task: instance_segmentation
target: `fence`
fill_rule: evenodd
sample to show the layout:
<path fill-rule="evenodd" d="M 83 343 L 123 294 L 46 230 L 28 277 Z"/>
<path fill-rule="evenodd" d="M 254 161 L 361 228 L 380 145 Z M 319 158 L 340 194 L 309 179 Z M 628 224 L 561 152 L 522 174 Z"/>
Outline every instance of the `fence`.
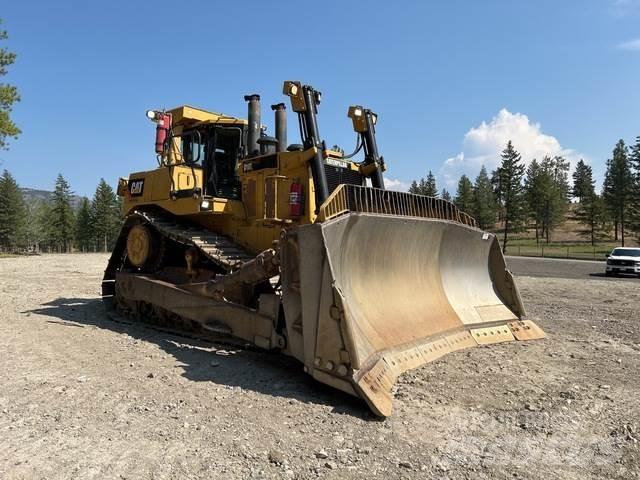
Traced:
<path fill-rule="evenodd" d="M 507 247 L 506 252 L 507 255 L 536 257 L 561 258 L 592 260 L 605 260 L 607 254 L 611 253 L 611 247 L 593 246 L 572 246 L 542 245 L 536 246 L 522 246 L 516 245 Z"/>

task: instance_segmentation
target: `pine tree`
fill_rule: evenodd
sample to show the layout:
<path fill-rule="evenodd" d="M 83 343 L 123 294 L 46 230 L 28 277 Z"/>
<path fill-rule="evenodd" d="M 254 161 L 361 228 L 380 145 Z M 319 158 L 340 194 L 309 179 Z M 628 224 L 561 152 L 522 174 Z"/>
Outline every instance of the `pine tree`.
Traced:
<path fill-rule="evenodd" d="M 436 184 L 436 180 L 431 170 L 429 170 L 424 186 L 424 191 L 423 189 L 422 195 L 433 197 L 438 197 L 438 190 Z"/>
<path fill-rule="evenodd" d="M 501 223 L 504 221 L 504 210 L 502 207 L 503 203 L 503 199 L 502 197 L 503 193 L 500 188 L 500 176 L 499 174 L 500 170 L 501 169 L 497 168 L 491 172 L 490 181 L 493 190 L 493 194 L 496 204 L 496 211 L 497 221 Z"/>
<path fill-rule="evenodd" d="M 578 230 L 578 235 L 589 238 L 591 245 L 595 245 L 599 241 L 605 239 L 607 228 L 606 222 L 607 218 L 605 205 L 603 200 L 596 192 L 595 182 L 592 175 L 591 167 L 583 163 L 583 167 L 576 167 L 581 169 L 582 173 L 578 176 L 574 173 L 573 177 L 574 181 L 573 195 L 581 199 L 576 207 L 573 219 L 577 221 L 585 228 Z M 579 189 L 575 187 L 579 184 Z"/>
<path fill-rule="evenodd" d="M 524 229 L 526 217 L 526 208 L 524 190 L 522 183 L 525 170 L 525 166 L 522 162 L 521 156 L 514 147 L 510 140 L 501 155 L 501 164 L 497 171 L 498 188 L 504 220 L 503 253 L 506 252 L 509 233 L 519 232 Z"/>
<path fill-rule="evenodd" d="M 427 189 L 427 183 L 425 179 L 423 178 L 421 178 L 419 183 L 418 186 L 418 194 L 423 195 L 425 195 L 425 193 Z"/>
<path fill-rule="evenodd" d="M 466 175 L 462 175 L 458 183 L 456 194 L 454 202 L 457 207 L 464 212 L 471 212 L 473 207 L 473 185 L 469 179 Z"/>
<path fill-rule="evenodd" d="M 16 87 L 9 84 L 0 82 L 0 149 L 6 149 L 8 145 L 7 138 L 16 138 L 21 132 L 10 117 L 12 109 L 14 103 L 18 102 L 20 98 Z M 10 52 L 5 48 L 0 48 L 0 78 L 8 73 L 7 67 L 14 63 L 16 55 Z M 8 38 L 7 32 L 3 30 L 0 33 L 0 41 Z"/>
<path fill-rule="evenodd" d="M 592 181 L 593 178 L 592 167 L 586 164 L 583 159 L 580 159 L 576 165 L 576 168 L 572 176 L 573 180 L 572 196 L 580 201 L 585 195 L 589 195 L 591 191 Z"/>
<path fill-rule="evenodd" d="M 481 229 L 485 229 L 493 228 L 496 220 L 497 210 L 493 187 L 487 173 L 486 169 L 483 165 L 475 181 L 473 192 L 473 202 L 471 211 L 478 224 Z"/>
<path fill-rule="evenodd" d="M 419 181 L 413 180 L 409 188 L 409 193 L 420 195 L 437 197 L 438 194 L 435 177 L 431 171 L 429 171 L 426 179 L 422 177 Z"/>
<path fill-rule="evenodd" d="M 50 251 L 55 248 L 54 237 L 52 230 L 51 220 L 52 216 L 52 206 L 51 202 L 39 201 L 35 206 L 33 216 L 34 214 L 34 222 L 37 233 L 34 237 L 34 241 L 38 247 L 42 250 Z"/>
<path fill-rule="evenodd" d="M 24 246 L 25 242 L 25 220 L 26 212 L 23 198 L 21 192 L 17 183 L 11 174 L 5 169 L 0 179 L 0 248 L 10 249 Z"/>
<path fill-rule="evenodd" d="M 559 155 L 552 158 L 546 157 L 541 164 L 541 168 L 547 180 L 548 185 L 548 189 L 545 193 L 543 224 L 543 228 L 547 243 L 551 242 L 550 241 L 551 234 L 555 228 L 565 222 L 569 201 L 570 189 L 568 177 L 569 168 L 569 162 Z"/>
<path fill-rule="evenodd" d="M 603 199 L 595 191 L 595 183 L 592 178 L 583 184 L 583 189 L 581 192 L 581 200 L 577 206 L 575 211 L 574 218 L 584 227 L 577 232 L 580 235 L 588 238 L 593 246 L 598 242 L 605 239 L 608 231 L 607 218 L 607 214 Z"/>
<path fill-rule="evenodd" d="M 608 198 L 608 192 L 613 192 L 614 188 L 613 183 L 613 178 L 611 174 L 611 168 L 612 162 L 610 158 L 606 162 L 606 168 L 605 175 L 603 180 L 602 193 L 603 200 L 607 209 L 608 214 L 610 214 L 610 208 Z M 614 239 L 617 243 L 618 239 L 618 220 L 617 216 L 609 215 L 613 222 L 614 228 Z"/>
<path fill-rule="evenodd" d="M 528 213 L 533 220 L 537 243 L 542 236 L 549 244 L 552 231 L 564 222 L 569 202 L 569 189 L 568 176 L 569 164 L 563 157 L 557 156 L 552 158 L 546 156 L 540 164 L 534 159 L 528 167 L 525 182 L 525 191 Z"/>
<path fill-rule="evenodd" d="M 546 179 L 542 169 L 538 161 L 534 158 L 527 168 L 525 182 L 525 192 L 527 203 L 528 212 L 534 223 L 536 243 L 539 243 L 540 238 L 543 234 L 544 200 L 544 194 L 547 189 Z"/>
<path fill-rule="evenodd" d="M 88 251 L 93 243 L 94 236 L 91 218 L 91 206 L 89 201 L 85 196 L 81 202 L 76 216 L 75 237 L 77 248 L 84 252 Z"/>
<path fill-rule="evenodd" d="M 49 232 L 50 210 L 49 206 L 45 201 L 38 200 L 26 206 L 26 245 L 31 249 L 37 252 L 48 246 L 49 240 Z"/>
<path fill-rule="evenodd" d="M 72 194 L 68 183 L 60 173 L 57 177 L 51 205 L 50 231 L 52 243 L 56 247 L 58 251 L 65 252 L 71 251 L 72 243 L 75 235 L 74 226 L 75 222 L 72 208 L 70 202 Z"/>
<path fill-rule="evenodd" d="M 452 200 L 451 194 L 445 189 L 443 187 L 443 189 L 440 196 L 444 200 L 451 202 Z"/>
<path fill-rule="evenodd" d="M 115 243 L 120 227 L 121 222 L 119 206 L 117 198 L 112 188 L 101 178 L 93 198 L 91 212 L 91 221 L 93 225 L 94 241 L 97 248 L 106 251 L 112 248 Z"/>
<path fill-rule="evenodd" d="M 636 137 L 636 143 L 631 148 L 630 160 L 632 172 L 632 183 L 630 203 L 631 203 L 630 214 L 630 221 L 632 230 L 636 233 L 636 237 L 640 242 L 640 136 Z"/>
<path fill-rule="evenodd" d="M 604 181 L 603 196 L 606 205 L 614 221 L 615 237 L 616 242 L 620 238 L 622 247 L 625 245 L 625 229 L 629 224 L 630 219 L 629 210 L 632 198 L 633 186 L 633 180 L 629 158 L 628 150 L 623 140 L 619 140 L 613 152 L 613 158 L 607 161 L 607 168 Z"/>

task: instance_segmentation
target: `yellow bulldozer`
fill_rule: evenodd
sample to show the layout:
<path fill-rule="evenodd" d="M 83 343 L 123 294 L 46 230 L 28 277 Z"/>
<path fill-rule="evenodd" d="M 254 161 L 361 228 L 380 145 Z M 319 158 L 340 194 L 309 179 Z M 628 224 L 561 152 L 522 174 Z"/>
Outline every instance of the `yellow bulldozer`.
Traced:
<path fill-rule="evenodd" d="M 375 133 L 377 114 L 358 104 L 347 109 L 357 136 L 356 149 L 349 155 L 328 148 L 319 133 L 317 112 L 321 99 L 320 91 L 296 81 L 285 81 L 283 89 L 297 117 L 302 143 L 287 144 L 286 104 L 271 105 L 275 115 L 275 136 L 269 136 L 261 122 L 260 95 L 247 95 L 248 119 L 241 119 L 185 105 L 168 111 L 150 110 L 146 116 L 156 124 L 155 149 L 158 167 L 119 179 L 118 194 L 123 197 L 125 221 L 104 275 L 102 294 L 106 306 L 132 318 L 283 353 L 298 359 L 307 373 L 320 382 L 364 399 L 377 416 L 391 415 L 394 382 L 400 374 L 462 348 L 507 341 L 542 338 L 545 333 L 525 316 L 520 296 L 494 235 L 477 228 L 473 218 L 443 199 L 386 190 L 383 179 L 385 163 L 378 150 Z"/>

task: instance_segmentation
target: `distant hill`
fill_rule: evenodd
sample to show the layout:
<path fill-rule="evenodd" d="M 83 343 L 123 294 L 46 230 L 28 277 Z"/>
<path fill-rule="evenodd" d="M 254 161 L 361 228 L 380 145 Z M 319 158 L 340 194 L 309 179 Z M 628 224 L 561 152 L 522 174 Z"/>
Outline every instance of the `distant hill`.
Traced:
<path fill-rule="evenodd" d="M 21 187 L 20 189 L 23 196 L 24 200 L 27 204 L 32 205 L 40 201 L 47 202 L 51 200 L 53 196 L 53 192 L 49 191 Z M 72 195 L 71 200 L 71 205 L 74 210 L 78 208 L 83 197 L 75 195 Z"/>

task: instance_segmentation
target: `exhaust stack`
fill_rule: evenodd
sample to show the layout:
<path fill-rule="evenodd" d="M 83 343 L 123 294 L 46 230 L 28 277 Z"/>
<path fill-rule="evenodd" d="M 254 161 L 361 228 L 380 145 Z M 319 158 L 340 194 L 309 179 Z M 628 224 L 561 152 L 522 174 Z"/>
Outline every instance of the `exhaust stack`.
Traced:
<path fill-rule="evenodd" d="M 260 154 L 260 146 L 258 142 L 261 135 L 261 118 L 260 95 L 256 94 L 252 94 L 244 96 L 244 100 L 248 102 L 248 123 L 247 146 L 247 150 L 246 154 L 248 157 Z"/>
<path fill-rule="evenodd" d="M 271 105 L 271 109 L 275 112 L 275 134 L 278 141 L 276 148 L 278 152 L 287 151 L 287 120 L 286 107 L 284 103 L 279 103 L 274 105 Z"/>

